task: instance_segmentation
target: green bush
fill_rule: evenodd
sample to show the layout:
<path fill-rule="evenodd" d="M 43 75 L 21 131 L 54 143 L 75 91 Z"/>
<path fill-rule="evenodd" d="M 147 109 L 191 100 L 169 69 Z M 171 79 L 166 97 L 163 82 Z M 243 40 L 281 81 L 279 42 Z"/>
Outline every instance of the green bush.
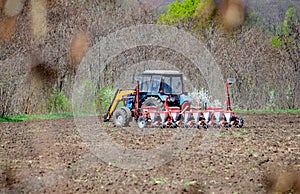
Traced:
<path fill-rule="evenodd" d="M 116 91 L 117 90 L 109 86 L 107 87 L 101 88 L 98 92 L 97 96 L 95 100 L 96 105 L 99 112 L 101 113 L 105 113 L 109 107 L 113 99 L 114 95 Z"/>
<path fill-rule="evenodd" d="M 185 22 L 189 22 L 193 21 L 195 25 L 196 28 L 205 29 L 210 25 L 212 20 L 214 19 L 217 14 L 217 8 L 215 5 L 213 0 L 186 0 L 182 2 L 178 0 L 177 1 L 170 4 L 168 8 L 168 12 L 165 14 L 161 14 L 159 19 L 158 20 L 158 24 L 166 24 L 171 25 L 177 23 Z"/>
<path fill-rule="evenodd" d="M 271 37 L 271 44 L 276 47 L 281 47 L 284 45 L 289 46 L 294 43 L 295 39 L 295 37 L 298 37 L 298 35 L 299 21 L 297 15 L 296 10 L 293 6 L 286 11 L 285 18 L 282 24 L 278 26 L 277 27 L 276 32 L 276 36 Z"/>
<path fill-rule="evenodd" d="M 272 45 L 276 47 L 281 47 L 282 43 L 282 40 L 278 37 L 280 36 L 275 36 L 271 37 L 271 41 L 270 39 Z"/>
<path fill-rule="evenodd" d="M 201 0 L 186 0 L 182 2 L 179 0 L 177 0 L 177 1 L 170 4 L 168 10 L 169 11 L 165 14 L 161 14 L 159 19 L 158 22 L 158 23 L 171 24 L 175 23 L 193 16 L 195 12 L 196 8 L 200 1 Z"/>
<path fill-rule="evenodd" d="M 296 10 L 294 7 L 290 7 L 286 12 L 285 17 L 283 24 L 282 30 L 283 34 L 287 34 L 291 32 L 292 30 L 292 26 L 297 26 L 299 23 L 297 15 Z"/>
<path fill-rule="evenodd" d="M 63 113 L 70 112 L 72 109 L 72 104 L 71 100 L 67 98 L 65 94 L 62 92 L 55 92 L 49 97 L 47 105 L 49 114 L 50 113 Z"/>

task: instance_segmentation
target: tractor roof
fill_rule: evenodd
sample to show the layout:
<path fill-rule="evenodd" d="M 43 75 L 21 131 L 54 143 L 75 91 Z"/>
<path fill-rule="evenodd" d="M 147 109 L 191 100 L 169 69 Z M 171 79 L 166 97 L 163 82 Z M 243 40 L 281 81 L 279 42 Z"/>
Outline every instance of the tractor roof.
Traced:
<path fill-rule="evenodd" d="M 172 70 L 147 70 L 145 71 L 144 71 L 142 75 L 181 75 L 183 74 L 178 71 Z"/>

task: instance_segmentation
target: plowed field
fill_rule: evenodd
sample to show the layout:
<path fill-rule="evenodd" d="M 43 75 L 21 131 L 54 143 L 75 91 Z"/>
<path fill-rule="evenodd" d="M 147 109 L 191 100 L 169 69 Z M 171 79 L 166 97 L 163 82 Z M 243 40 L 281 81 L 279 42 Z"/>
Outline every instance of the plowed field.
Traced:
<path fill-rule="evenodd" d="M 187 143 L 183 149 L 173 154 L 164 153 L 167 162 L 157 164 L 151 168 L 139 169 L 134 169 L 134 166 L 122 167 L 122 161 L 105 161 L 91 149 L 91 145 L 78 130 L 73 118 L 11 123 L 0 123 L 0 193 L 214 193 L 267 193 L 269 189 L 279 191 L 290 190 L 286 193 L 300 192 L 300 114 L 280 114 L 252 114 L 242 115 L 245 121 L 243 129 L 184 129 L 193 135 L 191 140 Z M 149 132 L 143 134 L 134 132 L 140 130 L 134 124 L 127 128 L 116 128 L 91 118 L 83 118 L 86 123 L 85 128 L 93 134 L 93 128 L 101 125 L 105 132 L 116 143 L 132 150 L 152 150 L 159 146 L 163 147 L 177 129 L 149 129 Z M 217 136 L 208 142 L 203 140 L 211 130 L 217 131 Z M 107 152 L 110 152 L 110 145 L 107 145 Z"/>

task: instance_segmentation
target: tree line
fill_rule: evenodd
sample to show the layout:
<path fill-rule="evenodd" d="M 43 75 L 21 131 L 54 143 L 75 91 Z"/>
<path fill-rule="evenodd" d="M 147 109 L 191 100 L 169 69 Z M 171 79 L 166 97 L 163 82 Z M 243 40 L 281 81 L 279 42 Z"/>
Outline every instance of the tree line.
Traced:
<path fill-rule="evenodd" d="M 299 82 L 300 78 L 299 67 L 300 54 L 299 31 L 299 17 L 295 8 L 291 7 L 286 11 L 284 21 L 277 25 L 276 30 L 271 31 L 263 25 L 255 13 L 247 10 L 247 5 L 235 3 L 239 1 L 222 1 L 219 5 L 211 0 L 193 0 L 177 1 L 169 5 L 166 13 L 158 15 L 156 10 L 151 9 L 141 2 L 135 3 L 131 1 L 69 1 L 65 0 L 17 1 L 13 5 L 7 1 L 0 1 L 0 63 L 1 67 L 0 78 L 0 98 L 1 116 L 9 114 L 32 114 L 65 111 L 70 111 L 70 102 L 72 90 L 72 84 L 78 67 L 87 50 L 97 42 L 98 38 L 122 28 L 140 24 L 163 24 L 172 25 L 188 31 L 200 39 L 214 56 L 223 73 L 223 78 L 236 77 L 237 83 L 232 87 L 234 108 L 243 109 L 299 109 L 300 94 Z M 121 70 L 128 70 L 132 64 L 151 59 L 155 56 L 162 60 L 166 60 L 176 65 L 179 69 L 185 69 L 184 64 L 189 68 L 185 72 L 189 77 L 197 76 L 196 82 L 199 90 L 206 86 L 201 84 L 205 78 L 193 74 L 198 73 L 191 64 L 187 63 L 185 58 L 171 51 L 161 48 L 139 47 L 125 52 L 113 60 L 111 65 L 105 71 L 106 79 L 103 87 L 117 87 L 116 80 Z M 144 68 L 151 68 L 150 64 Z"/>

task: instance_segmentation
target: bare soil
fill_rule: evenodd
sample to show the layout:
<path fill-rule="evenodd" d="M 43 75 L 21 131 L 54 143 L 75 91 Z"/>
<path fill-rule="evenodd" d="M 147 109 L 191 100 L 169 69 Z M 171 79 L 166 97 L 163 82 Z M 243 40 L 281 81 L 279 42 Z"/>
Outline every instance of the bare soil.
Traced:
<path fill-rule="evenodd" d="M 108 162 L 103 161 L 95 156 L 90 150 L 87 142 L 83 141 L 76 127 L 73 118 L 11 123 L 0 123 L 0 193 L 214 193 L 266 193 L 273 190 L 285 193 L 300 193 L 300 114 L 248 114 L 243 116 L 246 125 L 241 129 L 218 129 L 220 133 L 215 141 L 211 143 L 212 147 L 205 152 L 199 152 L 203 139 L 210 129 L 193 129 L 194 135 L 192 141 L 177 155 L 167 163 L 145 170 L 138 170 L 121 168 Z M 106 132 L 116 142 L 130 148 L 148 150 L 164 144 L 172 135 L 175 129 L 157 129 L 155 133 L 142 136 L 130 133 L 138 128 L 133 124 L 131 128 L 115 128 L 109 125 L 105 125 Z M 86 117 L 86 127 L 91 129 L 102 123 Z"/>

